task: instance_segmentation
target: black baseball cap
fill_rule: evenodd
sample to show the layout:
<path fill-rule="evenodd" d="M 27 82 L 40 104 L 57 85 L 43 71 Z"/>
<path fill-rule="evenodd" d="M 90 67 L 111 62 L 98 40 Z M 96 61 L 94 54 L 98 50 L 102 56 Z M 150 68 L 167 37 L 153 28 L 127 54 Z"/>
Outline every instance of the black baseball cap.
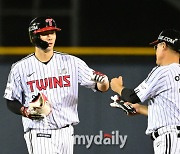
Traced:
<path fill-rule="evenodd" d="M 180 32 L 174 29 L 168 29 L 164 30 L 159 34 L 158 39 L 150 43 L 150 45 L 157 45 L 158 43 L 165 42 L 174 50 L 178 52 L 180 52 Z"/>

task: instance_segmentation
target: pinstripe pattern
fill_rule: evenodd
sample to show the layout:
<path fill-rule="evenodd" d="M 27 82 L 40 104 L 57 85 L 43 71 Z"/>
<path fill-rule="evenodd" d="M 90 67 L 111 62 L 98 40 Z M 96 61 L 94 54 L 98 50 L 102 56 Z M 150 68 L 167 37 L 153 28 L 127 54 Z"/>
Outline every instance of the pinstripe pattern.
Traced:
<path fill-rule="evenodd" d="M 153 144 L 154 148 L 154 150 L 155 154 L 179 154 L 180 152 L 180 138 L 178 138 L 177 132 L 168 132 L 170 133 L 166 133 L 160 136 L 155 140 Z"/>
<path fill-rule="evenodd" d="M 170 64 L 172 65 L 158 67 L 154 68 L 148 77 L 148 78 L 143 81 L 135 90 L 136 91 L 138 96 L 142 102 L 146 101 L 147 99 L 148 103 L 148 127 L 146 131 L 147 134 L 149 134 L 161 127 L 171 125 L 180 125 L 180 95 L 179 91 L 180 85 L 180 81 L 175 81 L 175 77 L 179 76 L 180 72 L 180 68 L 179 64 Z"/>
<path fill-rule="evenodd" d="M 154 150 L 155 154 L 179 154 L 180 152 L 180 138 L 178 138 L 178 133 L 179 135 L 180 131 L 177 130 L 176 126 L 180 126 L 180 70 L 180 65 L 175 63 L 165 66 L 159 66 L 155 67 L 144 81 L 136 88 L 135 87 L 135 91 L 142 102 L 148 101 L 148 126 L 146 132 L 146 134 L 150 134 L 158 130 L 159 136 L 154 141 Z"/>
<path fill-rule="evenodd" d="M 48 117 L 47 115 L 47 122 L 44 120 L 39 121 L 33 120 L 23 117 L 22 116 L 22 120 L 24 128 L 24 132 L 26 132 L 30 129 L 41 130 L 41 129 L 49 132 L 51 130 L 57 130 L 57 131 L 68 124 L 76 125 L 79 121 L 77 109 L 78 101 L 78 88 L 79 84 L 95 91 L 95 82 L 91 80 L 91 74 L 93 70 L 88 67 L 86 63 L 77 57 L 70 55 L 61 53 L 54 51 L 53 57 L 51 59 L 47 64 L 42 63 L 36 58 L 34 54 L 29 55 L 16 63 L 12 65 L 12 67 L 8 79 L 7 86 L 5 90 L 4 98 L 11 100 L 17 100 L 23 104 L 24 106 L 28 106 L 28 103 L 32 100 L 33 96 L 38 94 L 38 92 L 43 92 L 47 97 L 50 102 L 52 102 L 52 111 Z M 35 147 L 36 143 L 37 142 L 34 137 L 34 131 L 32 131 L 32 140 L 26 136 L 25 138 L 27 141 L 28 149 L 32 149 L 30 147 L 31 143 L 33 146 L 33 153 L 44 154 L 46 150 L 38 153 L 37 147 Z M 66 150 L 60 147 L 65 144 L 61 142 L 62 139 L 55 138 L 57 144 L 59 142 L 58 149 Z M 45 146 L 52 148 L 52 145 L 43 141 L 43 138 L 40 138 L 38 145 L 43 144 L 49 144 Z M 67 133 L 59 135 L 65 137 L 63 138 L 67 138 L 69 130 Z M 69 152 L 62 151 L 63 154 Z M 73 142 L 64 140 L 66 142 Z M 28 151 L 32 154 L 31 150 Z M 67 128 L 62 130 L 68 130 Z M 49 139 L 45 139 L 46 141 Z M 73 135 L 69 134 L 71 136 Z"/>
<path fill-rule="evenodd" d="M 73 149 L 74 135 L 74 130 L 72 126 L 71 126 L 69 127 L 68 127 L 56 130 L 33 130 L 29 131 L 24 135 L 26 142 L 28 146 L 28 150 L 29 154 L 73 154 Z"/>

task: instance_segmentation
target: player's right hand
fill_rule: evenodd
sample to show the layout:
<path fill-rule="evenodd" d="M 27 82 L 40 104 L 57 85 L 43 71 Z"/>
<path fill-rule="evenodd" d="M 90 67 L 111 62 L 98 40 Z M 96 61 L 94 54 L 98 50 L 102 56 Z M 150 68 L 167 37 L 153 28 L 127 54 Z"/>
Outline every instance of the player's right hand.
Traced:
<path fill-rule="evenodd" d="M 117 77 L 119 78 L 115 78 L 111 79 L 110 85 L 112 90 L 120 95 L 121 95 L 121 92 L 124 87 L 123 84 L 123 80 L 122 76 Z"/>

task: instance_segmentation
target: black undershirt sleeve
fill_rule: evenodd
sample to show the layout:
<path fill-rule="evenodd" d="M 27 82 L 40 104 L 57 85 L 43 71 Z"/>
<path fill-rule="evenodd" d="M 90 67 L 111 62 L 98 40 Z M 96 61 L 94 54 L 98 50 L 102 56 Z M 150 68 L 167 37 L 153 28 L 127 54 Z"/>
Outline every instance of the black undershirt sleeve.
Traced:
<path fill-rule="evenodd" d="M 139 98 L 136 94 L 133 89 L 124 88 L 121 93 L 121 99 L 126 102 L 137 103 L 141 102 Z"/>
<path fill-rule="evenodd" d="M 16 114 L 21 115 L 21 114 L 20 110 L 23 105 L 19 102 L 16 100 L 12 101 L 8 100 L 6 100 L 7 106 L 8 109 L 12 112 Z"/>

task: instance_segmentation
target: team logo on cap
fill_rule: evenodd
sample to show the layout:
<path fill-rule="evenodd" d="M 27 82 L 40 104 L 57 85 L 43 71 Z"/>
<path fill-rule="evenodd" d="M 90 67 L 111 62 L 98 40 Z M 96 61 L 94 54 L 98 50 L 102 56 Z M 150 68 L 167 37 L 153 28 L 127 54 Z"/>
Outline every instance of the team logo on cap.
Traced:
<path fill-rule="evenodd" d="M 50 25 L 48 26 L 53 26 L 53 22 L 52 24 L 53 20 L 54 19 L 46 19 L 46 22 Z"/>
<path fill-rule="evenodd" d="M 162 40 L 170 43 L 173 44 L 179 39 L 175 38 L 177 39 L 171 39 L 171 38 L 160 35 L 158 38 L 158 40 Z"/>

